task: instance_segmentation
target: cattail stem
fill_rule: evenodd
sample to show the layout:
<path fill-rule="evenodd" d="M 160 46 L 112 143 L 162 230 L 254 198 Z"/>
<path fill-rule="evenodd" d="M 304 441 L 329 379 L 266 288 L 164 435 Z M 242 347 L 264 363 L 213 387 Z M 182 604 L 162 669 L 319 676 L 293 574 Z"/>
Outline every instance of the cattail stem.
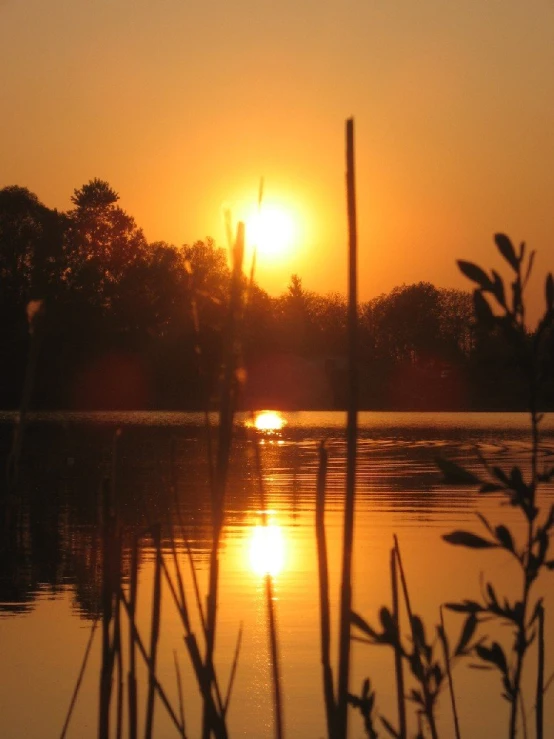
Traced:
<path fill-rule="evenodd" d="M 330 612 L 328 566 L 327 548 L 324 519 L 325 507 L 325 492 L 328 454 L 323 441 L 319 449 L 319 465 L 317 474 L 316 497 L 316 536 L 318 556 L 319 584 L 320 614 L 321 656 L 323 684 L 328 736 L 331 739 L 333 735 L 336 707 L 334 695 L 333 676 L 330 660 Z"/>
<path fill-rule="evenodd" d="M 398 580 L 395 549 L 393 547 L 390 554 L 390 562 L 392 593 L 393 609 L 392 615 L 398 638 L 398 643 L 395 644 L 394 651 L 398 714 L 399 724 L 399 739 L 406 739 L 407 735 L 407 730 L 404 681 L 402 654 L 400 642 L 400 620 L 398 590 Z"/>
<path fill-rule="evenodd" d="M 137 693 L 136 670 L 136 647 L 134 633 L 133 629 L 129 628 L 129 661 L 128 684 L 128 711 L 129 739 L 137 739 Z M 135 620 L 137 598 L 138 578 L 138 541 L 137 536 L 133 535 L 131 546 L 130 579 L 129 605 L 130 611 L 130 620 Z"/>
<path fill-rule="evenodd" d="M 442 605 L 439 609 L 441 625 L 443 636 L 442 642 L 444 658 L 446 667 L 453 718 L 454 722 L 455 734 L 456 739 L 460 739 L 460 733 L 459 722 L 456 703 L 453 682 L 450 657 L 446 639 L 446 632 Z"/>
<path fill-rule="evenodd" d="M 150 663 L 151 671 L 149 677 L 149 686 L 147 700 L 146 722 L 145 729 L 145 739 L 151 739 L 153 728 L 155 688 L 154 678 L 155 678 L 157 655 L 160 627 L 161 603 L 161 534 L 159 526 L 154 526 L 152 533 L 152 537 L 155 549 L 155 563 L 153 593 L 150 648 Z"/>
<path fill-rule="evenodd" d="M 543 605 L 539 602 L 538 611 L 538 638 L 537 642 L 538 654 L 537 681 L 536 696 L 536 739 L 543 739 L 544 721 L 544 694 L 545 690 L 544 683 L 545 647 L 544 629 L 545 625 L 545 614 Z"/>
<path fill-rule="evenodd" d="M 354 120 L 349 118 L 346 122 L 347 198 L 349 234 L 349 276 L 348 299 L 348 387 L 347 438 L 347 471 L 344 522 L 339 639 L 339 656 L 336 725 L 336 739 L 347 739 L 347 721 L 348 689 L 350 665 L 350 629 L 352 598 L 351 583 L 354 522 L 357 437 L 358 380 L 357 375 L 357 237 L 354 157 Z"/>

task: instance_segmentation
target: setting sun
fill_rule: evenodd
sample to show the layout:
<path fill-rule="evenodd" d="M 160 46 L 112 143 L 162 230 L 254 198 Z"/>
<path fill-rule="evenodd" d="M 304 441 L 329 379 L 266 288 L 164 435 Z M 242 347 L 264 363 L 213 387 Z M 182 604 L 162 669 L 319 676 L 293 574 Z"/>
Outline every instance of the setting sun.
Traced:
<path fill-rule="evenodd" d="M 256 248 L 259 254 L 265 257 L 279 258 L 291 249 L 297 237 L 297 231 L 292 214 L 283 208 L 275 205 L 262 206 L 261 209 L 252 214 L 246 223 L 247 239 L 252 246 Z"/>
<path fill-rule="evenodd" d="M 250 427 L 255 427 L 258 431 L 273 432 L 281 430 L 286 424 L 286 420 L 279 411 L 263 410 L 255 415 L 255 419 L 246 421 L 246 425 Z"/>

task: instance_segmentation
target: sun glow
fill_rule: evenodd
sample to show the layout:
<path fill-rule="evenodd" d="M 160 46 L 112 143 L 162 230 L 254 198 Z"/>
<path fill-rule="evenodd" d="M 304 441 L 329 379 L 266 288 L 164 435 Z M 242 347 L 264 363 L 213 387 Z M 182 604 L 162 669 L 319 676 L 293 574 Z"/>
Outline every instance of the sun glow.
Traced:
<path fill-rule="evenodd" d="M 281 527 L 277 524 L 271 523 L 266 526 L 256 525 L 252 532 L 249 545 L 249 556 L 250 566 L 253 572 L 259 575 L 269 574 L 274 577 L 276 576 L 283 570 L 285 558 L 285 546 L 283 534 Z"/>
<path fill-rule="evenodd" d="M 265 410 L 256 414 L 254 420 L 247 423 L 247 425 L 255 427 L 259 431 L 269 431 L 269 432 L 281 430 L 286 424 L 284 417 L 277 411 Z"/>
<path fill-rule="evenodd" d="M 260 209 L 252 213 L 246 222 L 246 239 L 255 248 L 261 256 L 271 258 L 279 258 L 289 252 L 297 239 L 297 228 L 292 214 L 282 206 L 272 205 L 262 205 Z"/>

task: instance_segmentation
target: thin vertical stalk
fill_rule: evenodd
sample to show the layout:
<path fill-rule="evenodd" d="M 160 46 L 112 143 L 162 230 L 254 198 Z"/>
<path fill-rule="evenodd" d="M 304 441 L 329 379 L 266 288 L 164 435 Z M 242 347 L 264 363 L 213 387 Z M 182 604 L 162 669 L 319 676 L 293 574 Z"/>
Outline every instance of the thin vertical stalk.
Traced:
<path fill-rule="evenodd" d="M 147 701 L 147 706 L 145 730 L 145 739 L 151 739 L 153 727 L 155 688 L 155 676 L 160 626 L 161 603 L 161 533 L 159 525 L 152 528 L 152 534 L 156 555 L 154 577 L 152 608 L 151 632 L 150 647 L 150 659 L 151 671 L 149 677 L 149 687 Z"/>
<path fill-rule="evenodd" d="M 98 617 L 96 617 L 93 622 L 89 638 L 80 670 L 68 711 L 60 737 L 60 739 L 65 739 L 66 734 L 76 701 L 85 671 L 97 626 L 98 624 Z"/>
<path fill-rule="evenodd" d="M 394 535 L 395 549 L 396 557 L 400 574 L 402 587 L 411 630 L 414 647 L 417 652 L 418 659 L 421 661 L 421 657 L 418 640 L 414 631 L 413 625 L 414 621 L 405 574 L 402 563 L 398 541 L 396 535 Z M 431 703 L 427 679 L 424 677 L 421 683 L 424 696 L 425 708 L 425 716 L 427 720 L 431 734 L 432 739 L 438 739 L 438 735 L 435 720 L 431 708 Z"/>
<path fill-rule="evenodd" d="M 230 674 L 228 686 L 223 706 L 223 718 L 228 710 L 234 684 L 242 640 L 243 626 L 241 622 L 237 639 L 233 661 Z"/>
<path fill-rule="evenodd" d="M 272 577 L 270 573 L 266 573 L 265 580 L 266 599 L 269 625 L 269 640 L 275 716 L 275 735 L 278 739 L 282 739 L 284 730 L 282 702 L 282 693 L 280 673 L 276 619 L 275 614 Z M 260 455 L 257 439 L 254 437 L 254 450 L 260 497 L 260 506 L 262 513 L 262 524 L 266 529 L 268 524 L 267 507 Z"/>
<path fill-rule="evenodd" d="M 445 623 L 444 621 L 443 609 L 441 605 L 439 609 L 443 639 L 441 639 L 449 686 L 449 691 L 455 731 L 455 735 L 456 739 L 460 739 L 460 733 L 459 722 L 456 704 L 453 682 L 449 650 L 447 647 Z"/>
<path fill-rule="evenodd" d="M 99 730 L 99 739 L 109 739 L 109 723 L 113 668 L 113 653 L 110 628 L 113 614 L 113 541 L 114 533 L 113 516 L 111 506 L 111 488 L 108 480 L 104 480 L 102 487 L 102 544 L 103 548 L 102 577 L 102 661 L 100 683 Z"/>
<path fill-rule="evenodd" d="M 129 739 L 137 739 L 137 693 L 136 670 L 136 647 L 134 630 L 129 627 L 129 661 L 128 684 L 128 707 Z M 134 622 L 136 613 L 138 578 L 138 539 L 136 535 L 133 535 L 131 547 L 130 580 L 129 605 L 130 613 L 130 619 Z"/>
<path fill-rule="evenodd" d="M 173 652 L 174 656 L 174 660 L 176 675 L 177 687 L 179 700 L 179 704 L 180 718 L 183 734 L 186 734 L 185 722 L 183 693 L 181 675 L 178 660 L 177 652 L 175 649 Z"/>
<path fill-rule="evenodd" d="M 538 639 L 537 643 L 538 651 L 537 683 L 536 692 L 536 710 L 535 714 L 536 722 L 536 739 L 543 739 L 544 721 L 544 694 L 545 690 L 544 683 L 545 651 L 545 641 L 544 637 L 545 617 L 544 606 L 539 602 L 538 609 Z"/>
<path fill-rule="evenodd" d="M 155 669 L 143 643 L 137 628 L 135 620 L 131 616 L 129 604 L 122 589 L 120 595 L 121 602 L 129 618 L 129 627 L 133 630 L 135 642 L 140 653 L 148 669 L 150 677 L 154 683 L 154 687 L 174 724 L 178 731 L 180 736 L 184 738 L 184 731 L 174 710 L 171 705 L 163 688 L 155 676 Z"/>
<path fill-rule="evenodd" d="M 398 580 L 395 549 L 392 547 L 390 555 L 390 563 L 392 594 L 393 608 L 392 616 L 398 637 L 398 642 L 394 647 L 397 699 L 399 727 L 399 739 L 406 739 L 407 735 L 407 729 L 406 714 L 404 680 L 402 654 L 400 643 L 400 617 L 398 591 Z"/>
<path fill-rule="evenodd" d="M 336 729 L 336 739 L 347 739 L 347 723 L 348 689 L 350 666 L 350 629 L 352 597 L 351 583 L 354 524 L 357 435 L 358 384 L 357 369 L 357 240 L 354 153 L 354 120 L 349 118 L 346 122 L 346 157 L 347 169 L 346 173 L 349 238 L 348 330 L 348 403 L 346 436 L 347 440 L 347 471 L 344 522 L 339 640 L 338 683 Z"/>
<path fill-rule="evenodd" d="M 527 555 L 524 564 L 524 573 L 523 592 L 521 600 L 523 607 L 517 636 L 516 663 L 513 681 L 513 698 L 511 705 L 509 728 L 509 739 L 515 739 L 517 732 L 518 699 L 521 689 L 521 682 L 524 661 L 528 646 L 526 630 L 527 612 L 529 604 L 529 595 L 533 580 L 532 550 L 535 533 L 534 518 L 528 519 Z M 531 420 L 532 443 L 531 452 L 531 495 L 530 506 L 534 509 L 538 479 L 538 470 L 537 459 L 539 448 L 539 416 L 537 406 L 537 344 L 533 342 L 531 353 L 531 366 L 529 372 L 529 405 Z"/>
<path fill-rule="evenodd" d="M 115 607 L 114 616 L 114 641 L 113 645 L 115 664 L 117 668 L 117 673 L 116 732 L 116 739 L 121 739 L 122 735 L 123 719 L 123 702 L 124 698 L 123 675 L 123 662 L 121 632 L 121 603 L 120 599 L 121 581 L 121 558 L 122 554 L 121 537 L 119 530 L 118 532 L 115 549 L 116 559 L 115 564 L 116 576 L 114 586 Z"/>
<path fill-rule="evenodd" d="M 329 591 L 328 562 L 324 517 L 325 511 L 325 493 L 328 455 L 324 442 L 321 442 L 319 452 L 319 463 L 317 475 L 316 496 L 316 536 L 318 556 L 319 584 L 320 614 L 321 656 L 323 685 L 328 737 L 332 739 L 336 708 L 334 693 L 333 676 L 330 658 L 330 614 Z"/>
<path fill-rule="evenodd" d="M 275 714 L 275 733 L 276 739 L 282 739 L 284 732 L 282 696 L 277 635 L 276 619 L 274 606 L 273 583 L 271 574 L 267 573 L 265 577 L 267 610 L 268 608 L 269 634 L 272 674 Z"/>
<path fill-rule="evenodd" d="M 210 667 L 213 663 L 216 636 L 218 591 L 219 587 L 219 544 L 224 521 L 225 498 L 229 461 L 232 446 L 233 424 L 237 386 L 237 340 L 238 326 L 242 303 L 242 270 L 245 237 L 244 224 L 239 222 L 237 232 L 237 236 L 233 252 L 233 267 L 228 315 L 224 335 L 225 339 L 224 362 L 219 419 L 217 454 L 211 500 L 212 510 L 212 547 L 210 556 L 209 579 L 206 620 L 206 641 L 205 668 L 211 672 Z M 208 707 L 205 703 L 202 734 L 203 739 L 208 739 L 210 728 Z"/>

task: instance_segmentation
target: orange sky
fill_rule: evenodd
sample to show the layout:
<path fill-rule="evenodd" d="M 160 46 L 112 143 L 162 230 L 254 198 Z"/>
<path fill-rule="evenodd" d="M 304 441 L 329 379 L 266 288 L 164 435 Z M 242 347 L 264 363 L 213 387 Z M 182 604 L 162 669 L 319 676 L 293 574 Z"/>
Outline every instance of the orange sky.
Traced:
<path fill-rule="evenodd" d="M 121 203 L 144 229 L 148 239 L 183 243 L 210 235 L 223 245 L 222 206 L 227 202 L 237 214 L 245 202 L 255 203 L 259 178 L 265 176 L 267 198 L 291 203 L 302 219 L 301 238 L 285 260 L 259 265 L 258 281 L 272 293 L 281 292 L 293 271 L 300 274 L 308 290 L 345 291 L 344 119 L 353 114 L 356 120 L 361 299 L 366 299 L 403 282 L 426 280 L 445 286 L 463 286 L 453 261 L 457 256 L 498 267 L 492 243 L 493 231 L 504 231 L 538 249 L 537 273 L 552 267 L 554 251 L 554 5 L 548 0 L 525 3 L 520 0 L 281 0 L 277 3 L 260 0 L 49 0 L 0 0 L 0 100 L 0 185 L 26 185 L 51 207 L 69 208 L 72 190 L 95 176 L 107 180 L 121 194 Z"/>

